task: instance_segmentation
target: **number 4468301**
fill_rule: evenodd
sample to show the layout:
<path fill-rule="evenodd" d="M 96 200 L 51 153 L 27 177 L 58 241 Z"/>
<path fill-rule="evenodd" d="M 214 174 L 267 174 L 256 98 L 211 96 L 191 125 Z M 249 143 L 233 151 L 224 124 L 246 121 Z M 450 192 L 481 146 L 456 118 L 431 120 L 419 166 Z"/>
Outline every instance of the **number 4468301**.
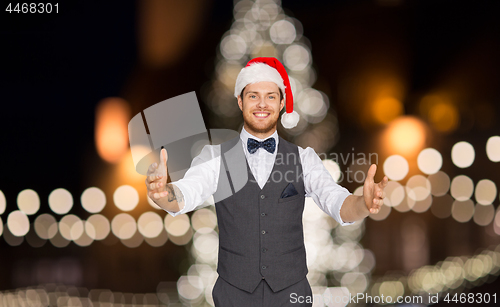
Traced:
<path fill-rule="evenodd" d="M 5 11 L 6 11 L 10 13 L 59 13 L 58 8 L 59 10 L 58 3 L 53 4 L 51 3 L 9 3 Z"/>
<path fill-rule="evenodd" d="M 457 303 L 496 303 L 496 293 L 492 295 L 488 293 L 459 293 L 461 294 L 456 293 L 452 296 L 451 297 L 449 292 L 442 301 L 444 301 L 448 303 L 452 302 Z"/>

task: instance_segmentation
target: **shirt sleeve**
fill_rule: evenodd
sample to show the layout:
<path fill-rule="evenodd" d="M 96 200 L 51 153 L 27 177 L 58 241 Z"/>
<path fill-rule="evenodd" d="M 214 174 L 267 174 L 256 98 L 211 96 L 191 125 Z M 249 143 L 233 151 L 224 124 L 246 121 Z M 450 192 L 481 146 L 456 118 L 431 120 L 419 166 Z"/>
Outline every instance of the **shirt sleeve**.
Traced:
<path fill-rule="evenodd" d="M 321 160 L 314 150 L 310 147 L 304 149 L 299 146 L 299 153 L 303 170 L 304 178 L 304 182 L 306 197 L 312 197 L 314 201 L 320 209 L 333 218 L 342 226 L 353 224 L 355 222 L 344 222 L 340 216 L 340 210 L 345 199 L 350 195 L 353 195 L 347 189 L 337 184 L 323 164 Z"/>
<path fill-rule="evenodd" d="M 214 194 L 217 188 L 218 180 L 220 169 L 220 145 L 205 145 L 199 155 L 194 158 L 189 169 L 186 172 L 183 178 L 177 181 L 170 183 L 177 186 L 182 193 L 184 198 L 184 206 L 179 212 L 173 212 L 163 209 L 168 213 L 173 216 L 190 212 L 194 210 L 201 205 Z"/>

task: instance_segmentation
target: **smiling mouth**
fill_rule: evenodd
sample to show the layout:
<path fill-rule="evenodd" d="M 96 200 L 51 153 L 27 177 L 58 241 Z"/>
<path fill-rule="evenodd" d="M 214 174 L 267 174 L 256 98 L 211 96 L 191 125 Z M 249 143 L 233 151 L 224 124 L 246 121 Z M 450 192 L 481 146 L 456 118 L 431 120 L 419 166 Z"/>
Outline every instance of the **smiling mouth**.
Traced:
<path fill-rule="evenodd" d="M 268 112 L 254 112 L 253 115 L 258 118 L 266 118 L 270 116 L 270 113 Z"/>

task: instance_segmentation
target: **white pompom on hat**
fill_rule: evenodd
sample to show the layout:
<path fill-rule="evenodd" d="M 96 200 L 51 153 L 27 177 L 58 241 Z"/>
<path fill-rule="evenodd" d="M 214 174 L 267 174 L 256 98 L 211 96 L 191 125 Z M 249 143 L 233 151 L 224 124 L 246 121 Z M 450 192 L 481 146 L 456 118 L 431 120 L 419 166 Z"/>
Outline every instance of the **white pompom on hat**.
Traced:
<path fill-rule="evenodd" d="M 299 120 L 299 114 L 293 110 L 293 97 L 287 72 L 281 62 L 279 62 L 275 57 L 258 57 L 249 61 L 245 67 L 240 72 L 236 80 L 234 96 L 237 98 L 245 87 L 250 84 L 266 81 L 274 82 L 283 92 L 286 105 L 286 111 L 282 116 L 281 121 L 284 128 L 290 129 L 296 126 Z"/>

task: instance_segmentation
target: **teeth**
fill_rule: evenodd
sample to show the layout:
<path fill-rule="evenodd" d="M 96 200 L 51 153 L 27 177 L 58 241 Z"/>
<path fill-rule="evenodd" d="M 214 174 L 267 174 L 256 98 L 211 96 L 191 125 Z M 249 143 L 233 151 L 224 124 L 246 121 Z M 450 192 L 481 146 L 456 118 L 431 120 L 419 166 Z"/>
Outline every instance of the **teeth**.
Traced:
<path fill-rule="evenodd" d="M 254 113 L 255 116 L 260 117 L 266 117 L 270 114 L 264 113 Z"/>

